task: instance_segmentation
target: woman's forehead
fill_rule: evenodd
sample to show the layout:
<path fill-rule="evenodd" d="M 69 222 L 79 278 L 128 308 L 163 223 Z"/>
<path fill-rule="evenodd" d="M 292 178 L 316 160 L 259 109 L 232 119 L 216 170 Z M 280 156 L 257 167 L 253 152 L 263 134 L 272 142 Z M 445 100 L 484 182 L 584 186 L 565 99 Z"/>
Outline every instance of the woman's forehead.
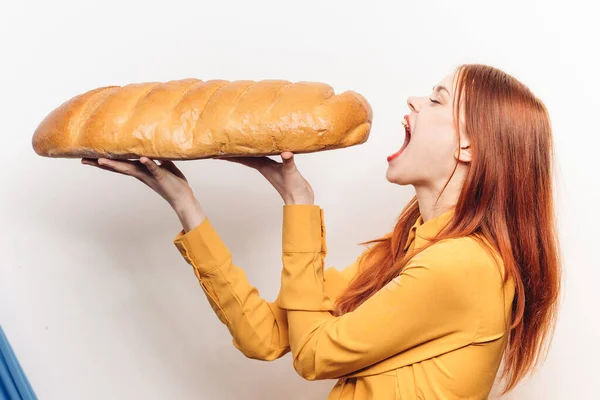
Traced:
<path fill-rule="evenodd" d="M 455 73 L 453 72 L 448 74 L 438 83 L 438 84 L 446 87 L 450 92 L 450 94 L 453 94 L 454 90 L 454 83 Z"/>

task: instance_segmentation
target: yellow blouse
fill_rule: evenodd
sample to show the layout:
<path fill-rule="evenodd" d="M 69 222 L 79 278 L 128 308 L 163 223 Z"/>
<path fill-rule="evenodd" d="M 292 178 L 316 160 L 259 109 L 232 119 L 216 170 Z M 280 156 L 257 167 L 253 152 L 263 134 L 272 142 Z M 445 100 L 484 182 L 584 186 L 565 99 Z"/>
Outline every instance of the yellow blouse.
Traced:
<path fill-rule="evenodd" d="M 351 265 L 340 271 L 333 267 L 325 269 L 324 262 L 327 251 L 323 211 L 318 205 L 283 205 L 283 224 L 281 288 L 276 301 L 269 302 L 260 297 L 258 290 L 249 283 L 243 270 L 233 263 L 231 254 L 206 217 L 198 226 L 186 233 L 182 229 L 173 242 L 194 271 L 212 308 L 231 333 L 233 345 L 249 358 L 264 360 L 276 359 L 291 351 L 295 370 L 307 380 L 338 379 L 327 399 L 486 399 L 493 385 L 505 348 L 514 292 L 514 281 L 502 282 L 503 263 L 497 253 L 491 254 L 472 238 L 466 237 L 441 241 L 411 259 L 400 275 L 354 310 L 339 317 L 332 315 L 334 301 L 357 272 L 361 255 Z M 411 251 L 419 248 L 448 222 L 453 214 L 452 209 L 424 223 L 421 216 L 412 227 L 405 248 Z"/>

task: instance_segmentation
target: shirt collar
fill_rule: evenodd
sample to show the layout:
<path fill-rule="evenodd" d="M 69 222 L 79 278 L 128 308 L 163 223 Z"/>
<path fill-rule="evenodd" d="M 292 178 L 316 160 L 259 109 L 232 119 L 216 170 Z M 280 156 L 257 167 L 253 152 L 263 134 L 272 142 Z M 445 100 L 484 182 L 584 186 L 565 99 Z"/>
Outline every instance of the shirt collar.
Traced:
<path fill-rule="evenodd" d="M 414 247 L 419 248 L 424 245 L 428 238 L 431 238 L 437 234 L 451 219 L 454 214 L 454 207 L 450 209 L 424 223 L 421 214 L 411 228 L 404 248 L 405 252 L 409 247 L 414 240 Z"/>

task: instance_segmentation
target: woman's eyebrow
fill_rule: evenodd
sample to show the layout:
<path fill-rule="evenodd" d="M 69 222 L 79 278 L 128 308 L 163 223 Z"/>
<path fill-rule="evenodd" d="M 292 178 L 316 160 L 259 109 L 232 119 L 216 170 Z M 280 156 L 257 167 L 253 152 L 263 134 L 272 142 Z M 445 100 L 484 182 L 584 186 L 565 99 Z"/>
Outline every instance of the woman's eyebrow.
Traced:
<path fill-rule="evenodd" d="M 435 91 L 439 92 L 443 90 L 445 90 L 450 96 L 450 93 L 448 89 L 444 86 L 442 85 L 438 85 L 440 86 L 434 86 L 432 90 Z"/>

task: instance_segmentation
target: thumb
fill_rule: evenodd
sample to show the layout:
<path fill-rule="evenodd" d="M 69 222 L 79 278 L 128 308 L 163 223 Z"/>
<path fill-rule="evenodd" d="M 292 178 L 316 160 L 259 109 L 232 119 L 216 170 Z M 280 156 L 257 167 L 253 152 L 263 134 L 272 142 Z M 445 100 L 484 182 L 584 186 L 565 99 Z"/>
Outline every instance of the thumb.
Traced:
<path fill-rule="evenodd" d="M 187 181 L 186 177 L 185 176 L 174 163 L 172 160 L 164 160 L 160 161 L 160 166 L 165 168 L 170 172 L 176 176 L 186 181 Z"/>
<path fill-rule="evenodd" d="M 155 161 L 147 157 L 143 156 L 138 160 L 144 165 L 145 165 L 154 178 L 158 179 L 163 177 L 165 172 L 159 166 Z"/>
<path fill-rule="evenodd" d="M 291 171 L 295 171 L 296 167 L 294 159 L 294 155 L 292 152 L 286 151 L 281 154 L 281 155 L 283 162 L 283 166 L 285 170 Z"/>

